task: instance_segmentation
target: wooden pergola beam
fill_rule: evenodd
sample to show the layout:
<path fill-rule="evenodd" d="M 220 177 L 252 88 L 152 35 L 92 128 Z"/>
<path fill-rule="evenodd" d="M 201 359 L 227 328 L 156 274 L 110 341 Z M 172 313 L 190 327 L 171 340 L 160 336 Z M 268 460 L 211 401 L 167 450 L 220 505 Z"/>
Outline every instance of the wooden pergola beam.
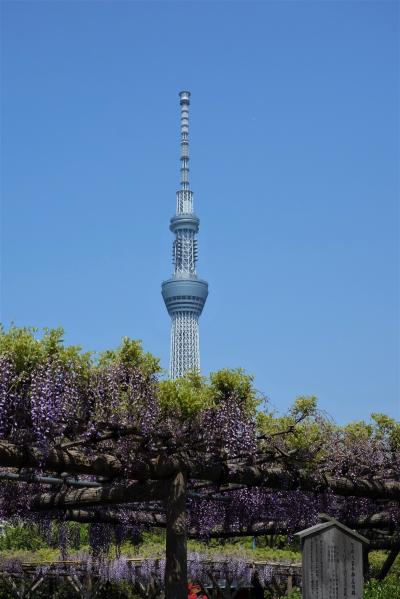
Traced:
<path fill-rule="evenodd" d="M 377 540 L 372 539 L 370 541 L 369 550 L 394 550 L 396 549 L 400 551 L 400 535 L 395 535 Z"/>
<path fill-rule="evenodd" d="M 282 470 L 278 472 L 272 468 L 259 473 L 259 479 L 257 484 L 254 479 L 254 472 L 247 466 L 239 473 L 242 484 L 246 479 L 246 473 L 250 474 L 248 481 L 248 487 L 257 486 L 263 488 L 289 491 L 294 490 L 310 491 L 322 493 L 329 489 L 336 495 L 400 500 L 400 482 L 394 481 L 379 482 L 362 479 L 355 481 L 343 478 L 337 479 L 327 477 L 323 483 L 315 477 L 305 476 L 301 473 L 297 476 Z M 133 501 L 152 501 L 162 499 L 156 490 L 163 488 L 162 484 L 164 480 L 152 481 L 125 482 L 115 486 L 105 485 L 100 489 L 86 489 L 82 491 L 72 491 L 43 495 L 34 502 L 34 508 L 57 506 L 62 507 L 74 506 L 78 507 L 90 504 L 110 504 L 127 503 Z M 237 482 L 236 472 L 226 474 L 233 482 Z M 216 480 L 214 472 L 210 471 L 210 478 Z M 134 490 L 138 488 L 138 495 Z"/>
<path fill-rule="evenodd" d="M 379 512 L 371 515 L 359 516 L 355 518 L 348 518 L 344 519 L 340 518 L 340 521 L 350 528 L 361 529 L 384 529 L 392 532 L 396 529 L 396 525 L 390 512 Z M 333 518 L 327 514 L 320 514 L 319 518 L 322 521 L 329 521 Z"/>
<path fill-rule="evenodd" d="M 121 485 L 105 485 L 99 488 L 94 488 L 70 491 L 61 491 L 52 494 L 50 493 L 38 495 L 33 501 L 31 508 L 38 511 L 47 510 L 54 508 L 69 508 L 94 505 L 102 505 L 130 503 L 134 502 L 162 500 L 166 495 L 168 487 L 168 481 L 139 481 Z"/>
<path fill-rule="evenodd" d="M 122 523 L 121 514 L 115 511 L 110 511 L 104 512 L 99 510 L 81 509 L 66 509 L 63 513 L 63 520 L 82 523 L 102 523 L 116 525 Z M 135 524 L 146 525 L 156 527 L 165 528 L 166 524 L 166 519 L 164 514 L 153 512 L 135 511 L 132 517 L 132 522 Z"/>
<path fill-rule="evenodd" d="M 238 484 L 250 487 L 256 486 L 268 489 L 298 490 L 318 492 L 324 492 L 329 489 L 336 495 L 400 500 L 400 480 L 380 481 L 361 478 L 355 481 L 347 477 L 336 478 L 328 476 L 320 477 L 300 469 L 296 472 L 288 471 L 281 467 L 266 467 L 238 465 L 227 462 L 211 463 L 195 463 L 188 457 L 174 457 L 154 459 L 145 462 L 139 461 L 129 464 L 129 474 L 126 473 L 120 461 L 112 455 L 102 454 L 88 455 L 77 450 L 53 449 L 47 454 L 34 447 L 24 448 L 2 441 L 0 445 L 0 466 L 18 468 L 38 467 L 40 465 L 44 470 L 102 476 L 108 478 L 120 477 L 143 481 L 150 479 L 163 479 L 172 477 L 183 468 L 188 474 L 188 480 L 204 480 L 220 485 L 229 484 Z"/>
<path fill-rule="evenodd" d="M 109 478 L 121 475 L 123 471 L 122 465 L 118 459 L 111 455 L 103 454 L 100 453 L 94 456 L 86 454 L 80 451 L 72 449 L 51 449 L 48 453 L 35 446 L 30 447 L 17 445 L 4 441 L 0 441 L 0 466 L 20 469 L 23 468 L 36 468 L 40 467 L 48 471 L 59 472 L 67 472 L 73 474 L 97 475 Z"/>
<path fill-rule="evenodd" d="M 230 530 L 225 526 L 221 525 L 215 527 L 209 531 L 206 538 L 226 538 L 250 536 L 275 535 L 286 534 L 288 529 L 288 524 L 283 521 L 260 521 L 238 529 Z M 78 509 L 66 509 L 63 515 L 64 520 L 85 523 L 102 523 L 115 525 L 121 523 L 121 514 L 114 510 L 100 511 L 102 510 Z M 363 529 L 363 534 L 368 537 L 369 535 L 368 528 L 377 528 L 378 525 L 387 530 L 394 530 L 394 524 L 390 519 L 390 514 L 386 513 L 379 513 L 367 517 L 363 516 L 356 519 L 343 520 L 343 524 L 354 529 Z M 157 528 L 166 528 L 166 518 L 165 514 L 159 513 L 149 513 L 145 511 L 134 511 L 131 515 L 132 520 L 135 524 L 144 525 Z M 188 529 L 188 538 L 200 538 L 199 531 L 193 527 Z M 302 529 L 307 527 L 309 523 L 301 521 L 298 524 L 298 529 Z"/>

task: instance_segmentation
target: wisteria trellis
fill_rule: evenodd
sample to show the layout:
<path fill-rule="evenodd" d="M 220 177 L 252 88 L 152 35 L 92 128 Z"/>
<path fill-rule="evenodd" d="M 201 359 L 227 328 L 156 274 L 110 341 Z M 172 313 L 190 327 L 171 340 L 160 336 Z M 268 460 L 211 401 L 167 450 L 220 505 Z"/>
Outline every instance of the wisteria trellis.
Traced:
<path fill-rule="evenodd" d="M 112 541 L 120 544 L 125 537 L 138 535 L 143 528 L 158 526 L 167 529 L 165 580 L 166 599 L 186 599 L 187 574 L 186 539 L 188 535 L 200 538 L 279 533 L 292 534 L 301 527 L 314 524 L 322 512 L 358 527 L 378 546 L 399 545 L 400 456 L 397 441 L 391 434 L 353 436 L 315 416 L 313 425 L 326 428 L 315 440 L 296 448 L 291 439 L 297 428 L 292 424 L 286 431 L 270 434 L 260 431 L 256 414 L 249 406 L 248 380 L 224 372 L 212 381 L 213 400 L 189 415 L 173 404 L 169 409 L 163 400 L 155 362 L 144 358 L 136 346 L 126 340 L 125 350 L 98 363 L 78 359 L 74 353 L 50 352 L 31 366 L 22 368 L 12 351 L 4 350 L 0 358 L 0 462 L 2 478 L 18 475 L 19 480 L 3 482 L 0 489 L 0 519 L 36 522 L 72 520 L 91 523 L 90 539 L 95 554 Z M 68 541 L 61 539 L 64 551 Z"/>

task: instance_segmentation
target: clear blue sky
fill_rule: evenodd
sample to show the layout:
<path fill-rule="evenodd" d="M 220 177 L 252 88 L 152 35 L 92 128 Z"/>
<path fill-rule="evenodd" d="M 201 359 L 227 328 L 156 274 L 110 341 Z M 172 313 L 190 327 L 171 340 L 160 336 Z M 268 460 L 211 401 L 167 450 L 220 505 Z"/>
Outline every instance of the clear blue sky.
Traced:
<path fill-rule="evenodd" d="M 123 335 L 143 339 L 145 348 L 161 357 L 164 368 L 168 366 L 169 320 L 160 293 L 160 283 L 170 275 L 172 234 L 167 230 L 179 182 L 179 89 L 191 89 L 191 185 L 200 222 L 198 273 L 210 283 L 210 294 L 200 323 L 203 372 L 240 365 L 255 375 L 256 385 L 281 412 L 300 394 L 317 394 L 321 407 L 340 422 L 367 417 L 371 411 L 382 411 L 399 418 L 399 115 L 398 2 L 288 2 L 122 2 L 2 1 L 2 321 L 6 324 L 65 327 L 67 342 L 98 350 L 116 346 Z"/>

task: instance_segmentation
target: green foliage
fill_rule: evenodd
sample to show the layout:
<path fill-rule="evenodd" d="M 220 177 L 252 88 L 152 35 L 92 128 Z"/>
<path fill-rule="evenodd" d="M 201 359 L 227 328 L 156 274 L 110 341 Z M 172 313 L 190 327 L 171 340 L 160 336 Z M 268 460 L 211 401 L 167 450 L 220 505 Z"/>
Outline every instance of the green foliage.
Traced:
<path fill-rule="evenodd" d="M 209 378 L 203 377 L 197 373 L 190 373 L 178 380 L 164 380 L 159 382 L 159 396 L 161 405 L 165 412 L 181 418 L 192 418 L 204 410 L 213 406 L 227 399 L 235 399 L 241 407 L 245 415 L 251 418 L 255 416 L 257 407 L 261 401 L 253 385 L 253 377 L 245 373 L 243 369 L 223 369 L 210 374 Z"/>
<path fill-rule="evenodd" d="M 370 416 L 376 424 L 375 431 L 378 438 L 387 438 L 392 446 L 393 450 L 400 450 L 400 422 L 397 422 L 393 419 L 381 413 L 374 413 Z"/>
<path fill-rule="evenodd" d="M 188 541 L 188 551 L 211 555 L 223 553 L 225 555 L 235 557 L 242 557 L 251 560 L 265 560 L 290 562 L 291 563 L 299 563 L 301 560 L 300 552 L 291 545 L 283 543 L 278 548 L 259 543 L 259 539 L 257 539 L 257 546 L 253 548 L 253 541 L 252 537 L 239 537 L 228 539 L 224 541 L 217 539 L 211 539 L 207 541 L 201 541 L 190 539 Z M 125 542 L 122 546 L 121 553 L 130 557 L 152 557 L 150 558 L 163 557 L 165 554 L 165 531 L 143 532 L 143 541 L 140 547 L 129 542 Z"/>
<path fill-rule="evenodd" d="M 257 412 L 257 425 L 260 433 L 278 445 L 289 455 L 306 469 L 313 470 L 323 461 L 330 456 L 330 440 L 342 439 L 344 446 L 350 447 L 353 442 L 383 442 L 394 451 L 398 451 L 400 447 L 400 423 L 383 414 L 377 413 L 372 414 L 370 422 L 360 421 L 355 421 L 343 426 L 338 426 L 320 413 L 317 408 L 317 401 L 315 397 L 299 397 L 285 416 L 279 416 L 273 411 Z"/>
<path fill-rule="evenodd" d="M 301 396 L 294 403 L 285 416 L 279 416 L 273 411 L 268 410 L 257 414 L 257 424 L 259 432 L 267 437 L 274 438 L 274 444 L 282 443 L 286 452 L 293 452 L 297 459 L 302 459 L 302 467 L 312 471 L 317 461 L 324 457 L 324 440 L 334 427 L 328 420 L 321 418 L 317 408 L 317 399 L 313 396 L 309 397 Z"/>
<path fill-rule="evenodd" d="M 400 599 L 400 579 L 392 576 L 381 582 L 374 580 L 368 581 L 364 589 L 364 599 Z M 295 589 L 289 596 L 284 596 L 292 599 L 303 599 L 299 589 Z"/>
<path fill-rule="evenodd" d="M 317 398 L 313 396 L 309 397 L 303 396 L 299 396 L 295 401 L 293 405 L 289 410 L 288 414 L 283 416 L 278 416 L 275 411 L 258 412 L 257 417 L 257 422 L 260 433 L 267 435 L 275 435 L 279 432 L 288 430 L 292 432 L 302 430 L 302 427 L 307 433 L 312 432 L 312 428 L 315 427 L 315 422 L 314 417 L 317 413 Z"/>
<path fill-rule="evenodd" d="M 100 354 L 98 361 L 98 365 L 100 368 L 115 363 L 138 367 L 146 376 L 151 376 L 160 372 L 161 373 L 160 360 L 149 353 L 143 351 L 141 340 L 133 340 L 125 336 L 122 340 L 121 345 L 115 350 L 108 350 Z"/>
<path fill-rule="evenodd" d="M 381 582 L 374 580 L 370 580 L 366 585 L 364 591 L 364 599 L 396 599 L 400 598 L 400 579 L 396 577 L 391 576 Z"/>
<path fill-rule="evenodd" d="M 60 556 L 60 551 L 58 549 L 51 548 L 47 546 L 34 550 L 20 549 L 0 550 L 0 557 L 11 559 L 15 559 L 21 562 L 26 563 L 31 562 L 36 563 L 58 561 Z M 73 553 L 71 551 L 71 556 Z"/>
<path fill-rule="evenodd" d="M 210 389 L 215 402 L 217 403 L 225 399 L 236 398 L 244 414 L 249 417 L 255 417 L 257 408 L 261 402 L 261 398 L 258 396 L 253 384 L 254 377 L 245 373 L 241 367 L 236 369 L 223 369 L 210 374 Z"/>
<path fill-rule="evenodd" d="M 118 583 L 109 583 L 102 589 L 98 595 L 97 594 L 98 599 L 141 599 L 132 588 L 132 583 L 125 581 Z"/>
<path fill-rule="evenodd" d="M 213 539 L 206 543 L 194 540 L 188 540 L 188 550 L 212 556 L 213 554 L 229 556 L 258 561 L 269 561 L 291 563 L 299 563 L 301 560 L 301 553 L 287 546 L 282 548 L 273 548 L 266 546 L 263 547 L 257 546 L 253 549 L 252 542 L 252 537 L 240 538 L 234 538 L 224 541 Z"/>
<path fill-rule="evenodd" d="M 39 557 L 37 559 L 50 559 L 54 559 L 58 554 L 59 523 L 53 522 L 50 529 L 51 533 L 45 538 L 36 524 L 18 524 L 16 525 L 6 524 L 3 531 L 0 535 L 0 554 L 10 556 L 20 552 L 28 553 L 34 551 Z M 71 522 L 67 522 L 68 534 L 70 541 L 70 546 L 72 550 L 78 550 L 82 547 L 88 545 L 88 525 Z M 49 541 L 49 537 L 54 540 Z M 53 550 L 57 547 L 57 551 Z"/>
<path fill-rule="evenodd" d="M 342 430 L 349 440 L 364 439 L 370 439 L 373 434 L 373 427 L 372 423 L 367 423 L 364 421 L 355 421 L 351 422 L 343 427 Z"/>
<path fill-rule="evenodd" d="M 34 370 L 50 361 L 56 361 L 72 367 L 81 379 L 82 385 L 87 382 L 91 369 L 107 367 L 112 364 L 123 364 L 138 367 L 145 376 L 153 376 L 161 371 L 159 359 L 143 350 L 141 341 L 124 337 L 119 347 L 115 350 L 106 351 L 97 355 L 93 352 L 82 352 L 81 346 L 64 346 L 64 330 L 60 328 L 52 329 L 44 328 L 42 334 L 37 328 L 19 327 L 11 326 L 7 331 L 0 324 L 0 355 L 5 355 L 11 360 L 21 383 L 28 380 Z"/>
<path fill-rule="evenodd" d="M 39 533 L 37 526 L 20 525 L 14 526 L 6 525 L 3 532 L 0 536 L 0 550 L 1 552 L 13 550 L 23 550 L 34 551 L 47 546 Z"/>
<path fill-rule="evenodd" d="M 387 557 L 389 552 L 385 551 L 370 551 L 369 556 L 370 572 L 371 578 L 376 578 L 381 570 L 384 563 Z M 390 570 L 390 574 L 398 576 L 400 579 L 400 555 L 398 555 Z"/>
<path fill-rule="evenodd" d="M 294 419 L 295 422 L 299 422 L 307 418 L 311 417 L 315 415 L 317 410 L 317 398 L 314 396 L 299 396 L 295 401 L 289 412 L 290 416 Z"/>
<path fill-rule="evenodd" d="M 62 328 L 52 329 L 45 328 L 41 337 L 36 328 L 18 327 L 12 326 L 6 331 L 0 324 L 0 355 L 6 355 L 13 363 L 21 383 L 29 379 L 31 374 L 36 368 L 49 362 L 55 360 L 67 365 L 73 365 L 84 382 L 87 378 L 91 364 L 92 355 L 90 352 L 82 353 L 80 346 L 64 346 L 63 341 L 64 332 Z"/>
<path fill-rule="evenodd" d="M 351 440 L 360 439 L 375 439 L 388 442 L 394 451 L 399 450 L 400 448 L 400 423 L 395 421 L 393 418 L 381 413 L 371 413 L 371 422 L 367 423 L 364 421 L 355 421 L 350 423 L 343 427 L 343 432 Z"/>
<path fill-rule="evenodd" d="M 13 326 L 6 330 L 0 327 L 0 354 L 8 356 L 13 363 L 21 383 L 27 382 L 37 368 L 53 360 L 72 367 L 80 378 L 82 385 L 86 384 L 92 371 L 120 364 L 136 367 L 147 377 L 152 377 L 161 373 L 160 360 L 142 349 L 141 341 L 124 337 L 118 349 L 103 352 L 98 355 L 92 352 L 83 353 L 79 346 L 65 346 L 63 340 L 64 332 L 62 328 L 52 329 L 45 328 L 42 334 L 36 328 L 20 328 Z M 259 400 L 253 386 L 253 378 L 240 369 L 231 370 L 226 369 L 210 374 L 210 379 L 202 377 L 197 373 L 190 373 L 183 378 L 176 381 L 166 380 L 159 381 L 158 387 L 160 403 L 166 414 L 185 419 L 194 417 L 195 415 L 228 397 L 235 397 L 246 414 L 254 417 Z M 121 397 L 121 410 L 125 399 Z"/>
<path fill-rule="evenodd" d="M 165 412 L 174 414 L 186 418 L 192 417 L 213 404 L 213 398 L 209 388 L 206 383 L 206 378 L 201 376 L 197 373 L 189 373 L 183 378 L 176 380 L 166 380 L 160 381 L 158 390 L 159 394 L 160 405 Z"/>

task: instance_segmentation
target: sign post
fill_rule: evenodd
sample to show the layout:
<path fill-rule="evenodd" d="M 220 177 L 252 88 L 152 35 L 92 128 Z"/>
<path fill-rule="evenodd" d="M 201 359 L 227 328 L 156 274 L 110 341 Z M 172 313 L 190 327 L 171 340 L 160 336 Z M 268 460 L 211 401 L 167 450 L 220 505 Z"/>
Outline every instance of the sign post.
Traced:
<path fill-rule="evenodd" d="M 316 525 L 296 534 L 301 539 L 302 561 L 303 599 L 363 599 L 363 545 L 370 543 L 367 539 L 333 519 L 328 522 Z"/>

